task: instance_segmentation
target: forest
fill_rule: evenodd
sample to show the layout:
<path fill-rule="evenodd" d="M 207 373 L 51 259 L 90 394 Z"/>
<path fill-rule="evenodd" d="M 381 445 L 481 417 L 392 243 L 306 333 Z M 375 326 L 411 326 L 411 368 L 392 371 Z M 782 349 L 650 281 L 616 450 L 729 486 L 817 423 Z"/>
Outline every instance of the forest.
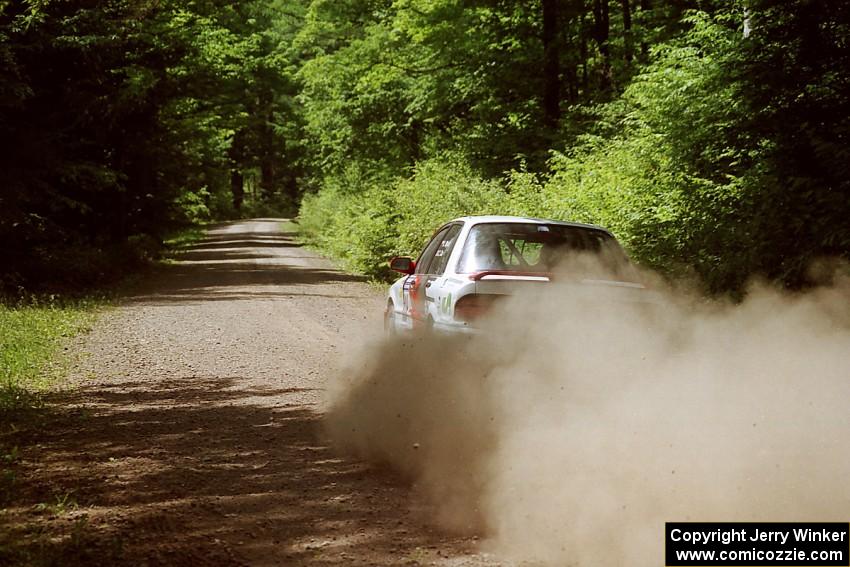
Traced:
<path fill-rule="evenodd" d="M 0 0 L 0 116 L 5 148 L 0 154 L 0 285 L 4 293 L 87 287 L 124 272 L 157 253 L 163 238 L 176 228 L 216 219 L 297 214 L 304 239 L 352 269 L 377 279 L 387 277 L 386 258 L 416 252 L 438 224 L 464 214 L 517 214 L 596 223 L 611 229 L 638 262 L 673 276 L 697 277 L 713 293 L 737 292 L 754 276 L 796 289 L 816 283 L 815 261 L 850 256 L 850 3 L 841 0 L 302 0 Z"/>

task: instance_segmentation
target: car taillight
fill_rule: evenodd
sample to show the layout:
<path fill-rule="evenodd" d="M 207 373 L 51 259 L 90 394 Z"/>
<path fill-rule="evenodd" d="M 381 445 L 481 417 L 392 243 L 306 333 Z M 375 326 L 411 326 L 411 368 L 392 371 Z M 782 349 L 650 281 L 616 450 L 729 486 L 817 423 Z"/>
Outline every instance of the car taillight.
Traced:
<path fill-rule="evenodd" d="M 463 297 L 456 302 L 454 311 L 456 319 L 466 322 L 471 322 L 476 320 L 490 312 L 494 304 L 502 297 L 494 294 L 472 294 Z"/>

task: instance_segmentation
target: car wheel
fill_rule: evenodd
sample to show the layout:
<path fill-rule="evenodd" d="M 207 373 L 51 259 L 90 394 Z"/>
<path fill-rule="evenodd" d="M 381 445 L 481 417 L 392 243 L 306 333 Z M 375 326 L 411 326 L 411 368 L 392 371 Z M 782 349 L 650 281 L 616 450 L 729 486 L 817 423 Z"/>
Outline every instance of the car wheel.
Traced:
<path fill-rule="evenodd" d="M 392 337 L 398 334 L 398 331 L 396 321 L 396 315 L 393 303 L 389 303 L 386 309 L 384 319 L 384 330 L 387 337 Z"/>

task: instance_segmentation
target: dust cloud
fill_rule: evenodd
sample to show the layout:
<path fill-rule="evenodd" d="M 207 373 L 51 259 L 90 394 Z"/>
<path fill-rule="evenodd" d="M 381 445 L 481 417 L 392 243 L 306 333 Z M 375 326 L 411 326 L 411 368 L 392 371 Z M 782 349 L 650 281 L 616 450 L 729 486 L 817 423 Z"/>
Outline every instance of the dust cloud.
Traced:
<path fill-rule="evenodd" d="M 337 445 L 360 456 L 402 470 L 433 505 L 437 521 L 446 528 L 483 534 L 490 549 L 511 559 L 553 565 L 663 565 L 664 521 L 848 521 L 850 467 L 850 294 L 846 279 L 805 294 L 791 294 L 755 284 L 741 303 L 708 301 L 695 294 L 663 287 L 656 280 L 653 292 L 607 285 L 570 284 L 563 282 L 543 284 L 516 295 L 486 321 L 482 335 L 460 339 L 425 337 L 384 339 L 359 347 L 330 389 L 326 427 Z"/>

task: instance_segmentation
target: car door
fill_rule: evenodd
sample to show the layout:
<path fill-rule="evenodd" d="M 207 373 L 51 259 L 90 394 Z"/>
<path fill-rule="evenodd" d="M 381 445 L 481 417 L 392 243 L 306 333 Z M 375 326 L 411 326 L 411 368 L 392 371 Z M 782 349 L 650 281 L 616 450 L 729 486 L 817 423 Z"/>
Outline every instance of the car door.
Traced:
<path fill-rule="evenodd" d="M 445 275 L 449 260 L 458 240 L 462 227 L 458 222 L 449 226 L 447 231 L 443 235 L 435 251 L 434 256 L 426 269 L 423 283 L 427 314 L 431 321 L 441 321 L 447 313 L 447 306 L 450 302 L 447 297 L 448 289 Z"/>
<path fill-rule="evenodd" d="M 414 324 L 418 321 L 426 320 L 428 316 L 424 284 L 427 280 L 427 271 L 444 237 L 451 226 L 445 226 L 436 232 L 417 259 L 414 273 L 406 278 L 402 288 L 403 310 L 404 315 Z"/>

